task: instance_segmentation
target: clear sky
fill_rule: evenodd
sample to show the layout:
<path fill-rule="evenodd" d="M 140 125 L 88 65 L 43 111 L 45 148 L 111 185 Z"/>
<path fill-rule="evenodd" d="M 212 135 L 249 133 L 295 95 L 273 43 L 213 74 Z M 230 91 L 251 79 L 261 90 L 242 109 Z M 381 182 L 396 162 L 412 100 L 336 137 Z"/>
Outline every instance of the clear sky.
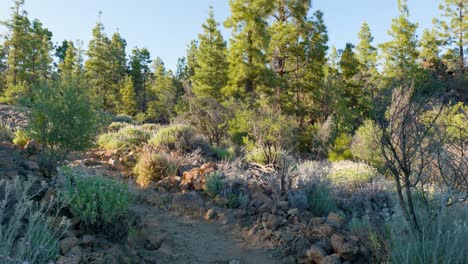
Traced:
<path fill-rule="evenodd" d="M 109 36 L 118 29 L 120 33 L 127 41 L 129 51 L 136 46 L 148 48 L 153 58 L 157 56 L 161 57 L 168 68 L 174 69 L 178 58 L 184 56 L 187 44 L 201 32 L 201 25 L 207 17 L 209 4 L 213 4 L 217 20 L 223 22 L 229 15 L 229 9 L 228 0 L 26 0 L 25 8 L 28 12 L 31 18 L 39 18 L 47 28 L 53 32 L 53 42 L 58 43 L 65 39 L 84 41 L 85 49 L 91 37 L 91 31 L 97 21 L 99 9 L 103 12 L 102 21 Z M 377 44 L 388 40 L 387 31 L 390 26 L 392 18 L 398 15 L 397 0 L 312 0 L 313 9 L 323 11 L 330 38 L 329 46 L 335 45 L 338 49 L 345 47 L 346 42 L 357 43 L 357 34 L 363 21 L 368 21 Z M 437 6 L 441 0 L 408 0 L 411 16 L 411 20 L 419 23 L 419 35 L 424 28 L 431 28 L 433 17 L 440 15 Z M 12 0 L 0 0 L 0 21 L 9 19 Z M 229 38 L 230 31 L 223 29 L 224 38 Z M 0 27 L 0 33 L 4 33 L 5 29 Z"/>

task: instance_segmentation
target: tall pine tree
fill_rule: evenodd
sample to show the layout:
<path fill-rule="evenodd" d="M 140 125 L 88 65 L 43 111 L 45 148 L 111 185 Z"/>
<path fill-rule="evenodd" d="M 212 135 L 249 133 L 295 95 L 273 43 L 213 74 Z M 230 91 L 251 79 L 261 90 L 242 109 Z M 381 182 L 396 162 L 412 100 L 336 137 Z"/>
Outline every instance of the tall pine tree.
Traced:
<path fill-rule="evenodd" d="M 227 51 L 226 44 L 218 28 L 218 24 L 215 19 L 213 9 L 210 5 L 209 17 L 203 26 L 204 33 L 199 35 L 199 44 L 198 49 L 195 54 L 196 66 L 194 70 L 194 74 L 192 78 L 193 82 L 193 92 L 198 98 L 212 97 L 219 100 L 221 99 L 221 89 L 225 87 L 227 83 L 227 71 L 228 67 L 227 60 Z"/>

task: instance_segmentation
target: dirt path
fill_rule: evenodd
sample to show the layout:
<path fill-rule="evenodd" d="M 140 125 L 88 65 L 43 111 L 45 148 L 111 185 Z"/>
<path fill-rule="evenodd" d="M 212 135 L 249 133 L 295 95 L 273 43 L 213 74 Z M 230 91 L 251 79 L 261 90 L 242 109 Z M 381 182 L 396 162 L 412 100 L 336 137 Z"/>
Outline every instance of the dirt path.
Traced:
<path fill-rule="evenodd" d="M 178 263 L 182 264 L 195 263 L 226 263 L 256 264 L 271 263 L 281 263 L 265 249 L 256 248 L 251 244 L 247 244 L 239 235 L 223 226 L 219 224 L 183 216 L 176 216 L 171 213 L 149 205 L 138 204 L 133 209 L 141 218 L 141 227 L 139 236 L 156 237 L 155 241 L 160 241 L 159 248 L 151 253 L 155 257 L 159 260 L 157 263 Z"/>

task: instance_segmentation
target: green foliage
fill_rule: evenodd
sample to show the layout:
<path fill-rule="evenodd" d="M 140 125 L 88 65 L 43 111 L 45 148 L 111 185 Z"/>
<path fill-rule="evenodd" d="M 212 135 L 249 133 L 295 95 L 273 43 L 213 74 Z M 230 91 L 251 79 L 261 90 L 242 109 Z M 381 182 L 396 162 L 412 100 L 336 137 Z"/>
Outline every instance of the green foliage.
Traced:
<path fill-rule="evenodd" d="M 332 168 L 327 178 L 327 179 L 331 180 L 334 184 L 349 183 L 368 183 L 378 175 L 378 173 L 376 169 L 367 165 L 362 163 L 358 163 L 350 162 L 343 161 L 343 162 L 332 163 Z"/>
<path fill-rule="evenodd" d="M 24 129 L 18 129 L 15 133 L 14 135 L 13 142 L 15 145 L 24 146 L 25 146 L 30 139 L 31 139 L 30 137 Z"/>
<path fill-rule="evenodd" d="M 0 121 L 0 141 L 12 141 L 14 136 L 12 131 L 8 123 L 4 122 L 5 121 Z"/>
<path fill-rule="evenodd" d="M 127 76 L 121 83 L 120 87 L 120 91 L 121 105 L 119 106 L 120 112 L 130 115 L 135 115 L 137 112 L 137 99 L 133 84 L 133 82 L 131 78 Z"/>
<path fill-rule="evenodd" d="M 133 125 L 128 125 L 117 132 L 111 132 L 104 134 L 100 135 L 98 139 L 98 145 L 103 148 L 109 150 L 129 149 L 135 147 L 140 146 L 144 144 L 149 140 L 150 134 L 146 131 L 141 128 L 132 126 Z"/>
<path fill-rule="evenodd" d="M 141 125 L 141 128 L 144 130 L 152 133 L 158 131 L 161 127 L 162 126 L 158 124 L 154 124 L 149 123 Z"/>
<path fill-rule="evenodd" d="M 128 126 L 128 124 L 127 123 L 117 122 L 112 122 L 108 127 L 108 131 L 111 132 L 117 132 L 124 128 Z"/>
<path fill-rule="evenodd" d="M 309 210 L 316 216 L 327 216 L 331 212 L 337 212 L 337 207 L 332 192 L 329 185 L 325 182 L 320 182 L 315 184 L 307 191 L 307 195 L 309 204 Z"/>
<path fill-rule="evenodd" d="M 333 161 L 348 160 L 352 159 L 352 154 L 350 149 L 352 140 L 350 136 L 345 133 L 341 133 L 335 140 L 332 147 L 329 151 L 329 160 L 333 162 Z"/>
<path fill-rule="evenodd" d="M 177 162 L 169 155 L 165 153 L 160 153 L 156 152 L 149 148 L 147 148 L 141 153 L 133 172 L 137 175 L 136 179 L 136 183 L 144 187 L 148 186 L 152 181 L 156 181 L 169 176 L 173 176 L 177 174 L 178 166 Z"/>
<path fill-rule="evenodd" d="M 362 161 L 364 161 L 377 168 L 381 168 L 384 164 L 383 158 L 381 153 L 380 144 L 381 131 L 375 124 L 372 120 L 365 120 L 363 125 L 357 129 L 353 138 L 351 146 L 351 150 L 352 156 Z"/>
<path fill-rule="evenodd" d="M 103 230 L 111 239 L 120 239 L 126 237 L 131 225 L 131 220 L 129 208 L 132 198 L 128 186 L 115 180 L 95 175 L 85 175 L 85 172 L 68 167 L 63 167 L 60 169 L 61 181 L 59 188 L 59 195 L 63 201 L 67 203 L 72 214 L 80 218 L 82 224 L 86 227 L 95 230 Z"/>
<path fill-rule="evenodd" d="M 227 149 L 219 147 L 212 146 L 211 149 L 211 151 L 218 161 L 219 160 L 228 160 L 233 158 L 235 154 L 233 149 L 231 148 Z"/>
<path fill-rule="evenodd" d="M 446 208 L 434 218 L 429 214 L 423 214 L 424 208 L 416 208 L 423 216 L 419 218 L 424 222 L 423 226 L 425 227 L 419 237 L 414 236 L 408 231 L 403 219 L 395 217 L 391 223 L 392 228 L 391 245 L 391 259 L 392 263 L 400 263 L 404 264 L 417 263 L 429 263 L 433 264 L 440 263 L 465 263 L 468 259 L 468 254 L 466 250 L 466 235 L 468 232 L 468 226 L 466 222 L 468 215 L 468 211 L 465 205 L 457 205 L 452 208 Z"/>
<path fill-rule="evenodd" d="M 269 156 L 273 156 L 278 160 L 280 160 L 283 156 L 284 155 L 283 151 L 279 150 L 274 150 L 274 152 L 270 153 L 264 153 L 266 152 L 262 149 L 258 148 L 248 152 L 245 157 L 246 161 L 258 163 L 264 165 L 270 165 L 271 163 L 269 160 Z"/>
<path fill-rule="evenodd" d="M 33 182 L 16 182 L 0 181 L 0 188 L 2 195 L 0 202 L 0 259 L 4 261 L 10 257 L 11 261 L 5 263 L 25 263 L 38 264 L 47 263 L 55 261 L 59 254 L 59 240 L 62 234 L 63 230 L 67 228 L 67 224 L 64 220 L 56 225 L 52 224 L 52 218 L 48 218 L 47 211 L 52 208 L 44 208 L 33 201 L 34 192 L 32 187 Z"/>
<path fill-rule="evenodd" d="M 176 151 L 183 153 L 189 153 L 199 148 L 204 152 L 207 153 L 210 151 L 210 147 L 208 143 L 198 135 L 192 127 L 184 125 L 169 125 L 171 126 L 164 127 L 158 130 L 151 138 L 148 142 L 152 147 L 163 150 Z"/>
<path fill-rule="evenodd" d="M 64 76 L 59 79 L 43 83 L 35 87 L 32 94 L 29 111 L 27 113 L 29 120 L 27 128 L 27 134 L 48 148 L 51 152 L 62 153 L 84 150 L 92 146 L 95 138 L 99 132 L 101 124 L 101 115 L 96 109 L 96 107 L 88 93 L 87 85 L 80 77 Z"/>
<path fill-rule="evenodd" d="M 130 115 L 124 114 L 119 114 L 115 116 L 112 119 L 113 122 L 117 122 L 126 123 L 130 124 L 133 123 L 133 119 Z"/>
<path fill-rule="evenodd" d="M 223 183 L 221 178 L 219 174 L 215 173 L 212 173 L 206 177 L 206 179 L 205 183 L 203 187 L 204 192 L 208 194 L 209 196 L 213 198 L 220 194 L 222 190 L 223 187 Z"/>

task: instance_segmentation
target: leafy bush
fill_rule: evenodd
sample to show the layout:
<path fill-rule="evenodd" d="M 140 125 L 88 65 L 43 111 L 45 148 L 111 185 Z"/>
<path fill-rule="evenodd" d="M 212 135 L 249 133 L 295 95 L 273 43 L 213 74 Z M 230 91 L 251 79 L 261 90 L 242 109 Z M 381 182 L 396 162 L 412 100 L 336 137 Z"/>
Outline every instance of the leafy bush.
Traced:
<path fill-rule="evenodd" d="M 29 120 L 27 128 L 27 134 L 47 148 L 49 151 L 62 156 L 70 151 L 80 151 L 92 146 L 95 138 L 100 129 L 100 114 L 96 109 L 96 105 L 87 89 L 87 84 L 78 77 L 64 76 L 60 78 L 52 81 L 41 83 L 32 89 L 32 95 L 27 113 Z"/>
<path fill-rule="evenodd" d="M 63 221 L 57 225 L 52 224 L 52 218 L 48 218 L 46 212 L 48 208 L 41 207 L 33 201 L 34 191 L 32 191 L 32 182 L 16 182 L 0 181 L 0 188 L 0 261 L 3 263 L 29 263 L 34 264 L 51 263 L 59 256 L 59 246 L 58 242 L 63 232 L 67 227 L 67 223 Z"/>
<path fill-rule="evenodd" d="M 148 142 L 152 147 L 163 150 L 170 151 L 177 151 L 183 153 L 189 153 L 194 151 L 199 148 L 205 153 L 210 153 L 211 148 L 209 144 L 201 137 L 195 131 L 192 127 L 184 125 L 172 125 L 170 126 L 164 127 L 157 131 L 151 138 Z"/>
<path fill-rule="evenodd" d="M 27 132 L 23 129 L 18 129 L 15 133 L 13 140 L 13 143 L 20 146 L 25 146 L 30 139 L 30 138 L 27 134 Z"/>
<path fill-rule="evenodd" d="M 125 127 L 117 132 L 112 132 L 100 135 L 98 139 L 98 145 L 103 148 L 109 150 L 113 150 L 126 149 L 141 145 L 147 142 L 150 136 L 148 132 L 138 127 L 130 126 Z"/>
<path fill-rule="evenodd" d="M 177 174 L 178 165 L 170 155 L 163 153 L 159 153 L 149 148 L 145 148 L 145 150 L 141 153 L 137 163 L 134 169 L 134 173 L 137 175 L 136 182 L 141 186 L 145 187 L 153 181 L 169 176 L 173 176 Z"/>
<path fill-rule="evenodd" d="M 0 121 L 0 141 L 11 141 L 13 138 L 13 133 L 9 125 L 5 121 L 1 120 Z"/>
<path fill-rule="evenodd" d="M 319 216 L 327 216 L 331 212 L 335 212 L 337 209 L 336 203 L 333 194 L 329 185 L 325 182 L 319 182 L 311 187 L 307 190 L 307 194 L 309 205 L 309 209 L 314 215 Z"/>
<path fill-rule="evenodd" d="M 218 147 L 211 147 L 211 151 L 218 161 L 219 160 L 224 160 L 233 158 L 235 154 L 234 155 L 234 151 L 232 148 L 226 149 Z"/>
<path fill-rule="evenodd" d="M 341 133 L 335 140 L 332 147 L 329 151 L 329 160 L 333 162 L 333 161 L 350 160 L 352 159 L 352 154 L 350 149 L 352 140 L 350 136 L 344 133 Z"/>
<path fill-rule="evenodd" d="M 124 114 L 119 114 L 112 118 L 113 123 L 114 122 L 117 122 L 131 124 L 133 122 L 133 118 L 131 116 Z"/>
<path fill-rule="evenodd" d="M 129 125 L 127 123 L 119 122 L 112 122 L 108 127 L 108 131 L 113 132 L 117 132 Z"/>
<path fill-rule="evenodd" d="M 331 163 L 331 170 L 327 178 L 331 180 L 334 184 L 347 183 L 356 183 L 356 184 L 369 182 L 379 174 L 376 169 L 366 164 L 362 163 L 358 163 L 347 161 L 340 161 L 342 162 Z"/>
<path fill-rule="evenodd" d="M 162 126 L 158 124 L 154 124 L 148 123 L 149 124 L 145 124 L 141 125 L 141 128 L 146 131 L 150 132 L 154 132 L 158 131 L 161 127 Z"/>
<path fill-rule="evenodd" d="M 351 146 L 351 150 L 352 156 L 362 161 L 364 161 L 377 168 L 381 168 L 384 163 L 381 152 L 380 143 L 379 141 L 382 133 L 372 120 L 366 120 L 362 126 L 357 129 L 353 138 Z"/>
<path fill-rule="evenodd" d="M 215 197 L 219 194 L 221 193 L 223 187 L 223 183 L 220 176 L 216 173 L 212 173 L 212 174 L 207 176 L 206 179 L 205 183 L 203 187 L 204 192 L 208 194 L 211 197 Z"/>
<path fill-rule="evenodd" d="M 281 150 L 275 150 L 270 153 L 265 153 L 263 149 L 254 149 L 254 150 L 247 153 L 245 159 L 246 157 L 246 161 L 258 163 L 263 165 L 267 165 L 271 164 L 270 162 L 269 155 L 275 157 L 275 160 L 279 160 L 284 154 Z"/>
<path fill-rule="evenodd" d="M 468 258 L 468 254 L 466 242 L 466 236 L 468 233 L 468 225 L 466 221 L 468 217 L 468 208 L 463 205 L 456 205 L 452 208 L 446 208 L 442 211 L 434 218 L 429 214 L 424 213 L 422 208 L 416 208 L 419 213 L 422 217 L 418 218 L 424 221 L 422 233 L 418 236 L 412 234 L 412 232 L 408 232 L 408 227 L 404 224 L 405 220 L 399 215 L 395 217 L 391 223 L 392 228 L 391 245 L 391 257 L 392 263 L 401 263 L 405 264 L 416 263 L 429 263 L 433 264 L 440 263 L 467 263 Z"/>
<path fill-rule="evenodd" d="M 67 167 L 60 168 L 61 180 L 59 195 L 63 201 L 67 202 L 71 212 L 74 216 L 79 217 L 84 227 L 94 230 L 102 230 L 110 239 L 120 239 L 125 238 L 131 226 L 131 220 L 129 208 L 132 197 L 127 186 L 115 180 L 93 175 L 86 175 L 85 172 Z"/>

